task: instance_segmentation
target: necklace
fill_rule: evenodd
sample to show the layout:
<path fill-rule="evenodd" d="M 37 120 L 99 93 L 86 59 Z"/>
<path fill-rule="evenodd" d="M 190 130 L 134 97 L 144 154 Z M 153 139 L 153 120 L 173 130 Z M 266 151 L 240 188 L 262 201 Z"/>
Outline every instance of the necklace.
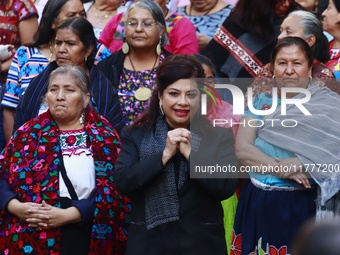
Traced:
<path fill-rule="evenodd" d="M 218 0 L 216 0 L 213 6 L 207 10 L 204 14 L 203 14 L 199 16 L 204 16 L 208 14 L 211 10 L 215 8 L 218 2 Z M 191 16 L 192 6 L 190 3 L 189 12 L 189 16 Z"/>
<path fill-rule="evenodd" d="M 97 10 L 98 10 L 93 4 L 94 10 L 93 9 L 94 13 L 95 18 L 96 16 L 97 22 L 100 25 L 102 25 L 103 21 L 107 19 L 109 15 L 111 16 L 113 12 L 114 11 L 110 11 L 103 16 L 98 15 Z"/>
<path fill-rule="evenodd" d="M 144 101 L 148 100 L 151 96 L 151 91 L 150 89 L 145 87 L 142 85 L 135 91 L 134 96 L 138 101 Z M 144 80 L 147 80 L 154 69 L 156 65 L 158 58 L 158 56 L 157 56 L 154 63 L 152 68 L 150 71 L 150 72 Z M 131 65 L 134 71 L 135 73 L 136 71 L 136 70 L 131 59 L 129 55 L 127 55 L 129 59 Z"/>

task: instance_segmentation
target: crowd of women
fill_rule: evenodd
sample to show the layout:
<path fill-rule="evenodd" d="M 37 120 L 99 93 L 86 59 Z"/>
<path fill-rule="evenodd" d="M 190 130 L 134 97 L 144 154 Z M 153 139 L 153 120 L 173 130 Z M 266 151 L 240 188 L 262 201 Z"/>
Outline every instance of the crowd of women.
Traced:
<path fill-rule="evenodd" d="M 0 3 L 0 74 L 1 80 L 0 153 L 0 254 L 23 254 L 192 255 L 290 255 L 339 254 L 339 223 L 335 223 L 340 214 L 340 93 L 339 85 L 340 61 L 340 0 L 319 1 L 287 0 L 191 0 L 187 1 L 147 0 L 128 1 L 116 0 L 5 0 Z M 231 84 L 234 89 L 221 89 L 220 83 Z M 320 222 L 311 228 L 305 226 L 312 221 Z"/>

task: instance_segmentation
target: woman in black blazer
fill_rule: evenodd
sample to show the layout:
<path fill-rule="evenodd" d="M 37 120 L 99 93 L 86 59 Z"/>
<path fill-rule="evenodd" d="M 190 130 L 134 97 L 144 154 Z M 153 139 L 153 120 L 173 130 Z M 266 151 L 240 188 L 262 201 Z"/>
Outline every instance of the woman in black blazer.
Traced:
<path fill-rule="evenodd" d="M 223 218 L 223 212 L 220 201 L 230 197 L 235 191 L 237 181 L 234 174 L 226 172 L 218 174 L 212 174 L 204 172 L 209 166 L 236 167 L 237 162 L 233 144 L 234 144 L 233 134 L 231 130 L 217 127 L 212 127 L 203 115 L 199 113 L 202 85 L 197 82 L 191 84 L 192 78 L 204 78 L 204 72 L 199 62 L 192 57 L 181 55 L 171 55 L 161 64 L 157 72 L 157 86 L 153 93 L 149 107 L 146 111 L 132 126 L 123 128 L 121 135 L 122 148 L 118 157 L 114 177 L 117 188 L 123 194 L 131 197 L 132 208 L 128 242 L 127 255 L 133 254 L 150 255 L 168 254 L 179 255 L 198 255 L 202 254 L 225 255 L 227 250 L 224 237 Z"/>

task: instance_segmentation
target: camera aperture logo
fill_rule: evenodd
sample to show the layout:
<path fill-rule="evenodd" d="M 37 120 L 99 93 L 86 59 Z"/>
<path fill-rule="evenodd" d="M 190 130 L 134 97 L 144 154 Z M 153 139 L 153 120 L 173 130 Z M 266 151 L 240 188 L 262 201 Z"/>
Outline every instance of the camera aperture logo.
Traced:
<path fill-rule="evenodd" d="M 245 125 L 253 127 L 261 127 L 266 124 L 270 124 L 273 128 L 275 124 L 279 124 L 284 127 L 295 127 L 299 124 L 295 119 L 289 118 L 268 118 L 277 110 L 278 104 L 278 87 L 272 87 L 272 106 L 265 109 L 255 109 L 253 103 L 253 89 L 248 86 L 247 93 L 247 105 L 248 109 L 252 114 L 260 116 L 267 116 L 262 119 L 251 119 L 247 121 L 243 119 L 239 122 L 235 122 L 231 119 L 224 119 L 222 115 L 221 118 L 215 118 L 212 122 L 214 127 L 227 124 L 231 127 L 234 125 Z M 222 106 L 221 99 L 216 89 L 226 89 L 230 91 L 232 95 L 233 101 L 232 107 L 233 115 L 239 115 L 243 116 L 245 111 L 244 110 L 245 98 L 241 89 L 235 85 L 227 84 L 216 84 L 214 88 L 206 86 L 210 89 L 201 89 L 207 93 L 201 95 L 201 115 L 207 115 L 207 94 L 211 97 L 214 103 L 217 104 L 216 96 Z M 281 96 L 280 99 L 280 116 L 287 116 L 287 107 L 290 105 L 295 105 L 305 116 L 312 115 L 303 104 L 308 102 L 311 98 L 311 94 L 308 89 L 296 87 L 282 87 L 280 91 Z M 304 97 L 292 98 L 286 96 L 290 94 L 299 94 L 304 95 Z"/>

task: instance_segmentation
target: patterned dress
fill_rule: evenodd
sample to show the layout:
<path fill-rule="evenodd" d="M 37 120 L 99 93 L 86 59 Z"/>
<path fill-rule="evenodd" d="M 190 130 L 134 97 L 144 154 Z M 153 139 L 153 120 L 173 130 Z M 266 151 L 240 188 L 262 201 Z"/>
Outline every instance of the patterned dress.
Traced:
<path fill-rule="evenodd" d="M 329 44 L 329 49 L 330 59 L 326 64 L 327 67 L 331 69 L 335 76 L 337 80 L 340 80 L 340 60 L 339 62 L 340 56 L 340 49 L 338 48 L 333 48 L 334 42 L 334 40 L 332 40 Z"/>
<path fill-rule="evenodd" d="M 123 68 L 122 74 L 120 78 L 120 83 L 118 86 L 118 94 L 120 98 L 121 107 L 125 123 L 128 125 L 132 123 L 135 118 L 144 111 L 144 109 L 149 105 L 149 100 L 141 101 L 137 100 L 134 96 L 135 91 L 142 86 L 151 90 L 152 91 L 155 86 L 155 82 L 157 67 L 151 70 L 137 71 L 130 70 Z M 159 63 L 161 63 L 165 57 L 162 53 L 160 56 Z"/>
<path fill-rule="evenodd" d="M 20 21 L 24 20 L 34 15 L 38 16 L 38 12 L 34 4 L 31 0 L 14 0 L 12 4 L 8 9 L 6 6 L 1 0 L 0 9 L 0 44 L 12 44 L 16 46 L 16 48 L 20 46 L 19 30 L 18 26 Z"/>
<path fill-rule="evenodd" d="M 234 7 L 230 5 L 228 5 L 222 9 L 218 12 L 207 15 L 193 16 L 189 15 L 186 11 L 186 6 L 180 7 L 177 9 L 177 13 L 189 19 L 196 28 L 196 32 L 202 34 L 206 35 L 209 39 L 212 39 L 217 30 L 225 19 L 230 15 L 231 11 Z"/>
<path fill-rule="evenodd" d="M 121 196 L 115 188 L 113 181 L 112 174 L 115 168 L 115 163 L 120 147 L 120 142 L 117 134 L 107 120 L 92 110 L 87 109 L 85 115 L 86 149 L 82 134 L 78 137 L 68 134 L 68 138 L 64 139 L 65 133 L 61 133 L 57 125 L 49 111 L 40 115 L 23 125 L 13 136 L 0 158 L 0 189 L 1 193 L 0 200 L 0 251 L 4 251 L 4 254 L 60 254 L 61 241 L 63 237 L 60 228 L 49 229 L 40 231 L 28 226 L 27 223 L 6 213 L 6 206 L 9 200 L 15 197 L 22 202 L 28 202 L 41 203 L 43 199 L 47 204 L 60 208 L 61 192 L 62 188 L 59 176 L 60 168 L 60 157 L 63 150 L 64 156 L 69 155 L 71 146 L 79 146 L 77 152 L 86 157 L 81 151 L 92 154 L 94 168 L 95 208 L 92 214 L 91 226 L 92 230 L 90 241 L 90 250 L 88 254 L 117 255 L 124 255 L 127 238 L 127 228 L 129 217 L 128 199 Z M 71 204 L 81 212 L 80 200 L 72 200 Z"/>

